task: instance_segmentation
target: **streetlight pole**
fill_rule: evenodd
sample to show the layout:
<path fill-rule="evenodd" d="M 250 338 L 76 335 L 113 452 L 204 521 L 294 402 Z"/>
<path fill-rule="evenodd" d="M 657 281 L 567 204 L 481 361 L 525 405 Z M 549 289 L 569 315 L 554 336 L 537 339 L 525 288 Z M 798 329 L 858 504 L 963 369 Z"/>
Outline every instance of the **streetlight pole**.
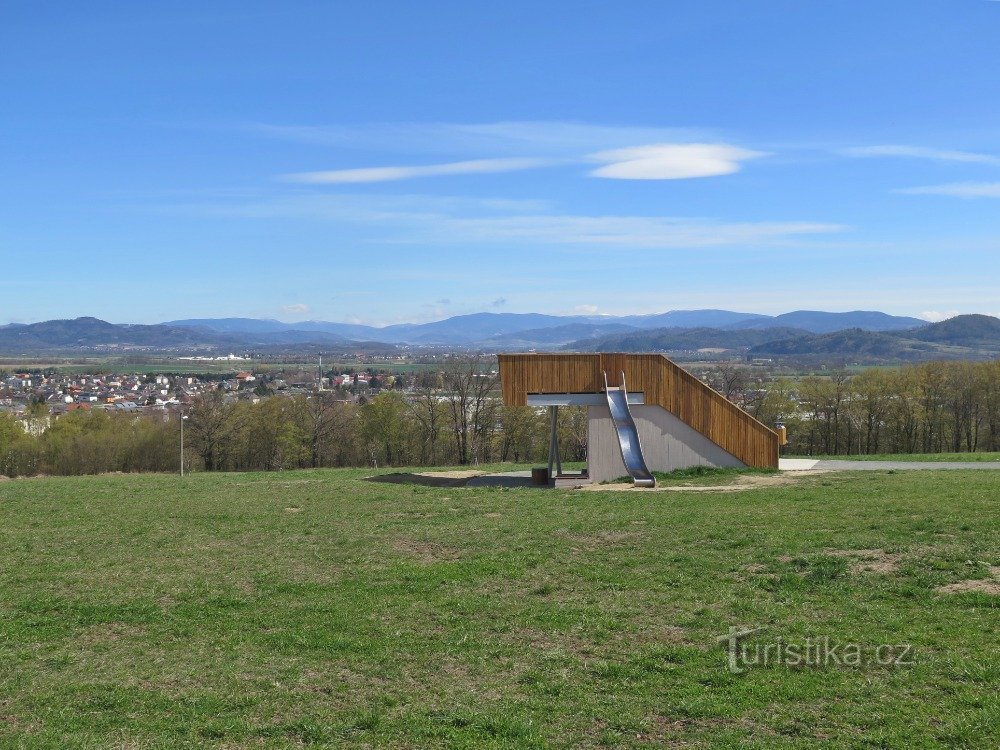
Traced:
<path fill-rule="evenodd" d="M 188 419 L 188 416 L 180 412 L 180 476 L 184 477 L 184 421 Z"/>

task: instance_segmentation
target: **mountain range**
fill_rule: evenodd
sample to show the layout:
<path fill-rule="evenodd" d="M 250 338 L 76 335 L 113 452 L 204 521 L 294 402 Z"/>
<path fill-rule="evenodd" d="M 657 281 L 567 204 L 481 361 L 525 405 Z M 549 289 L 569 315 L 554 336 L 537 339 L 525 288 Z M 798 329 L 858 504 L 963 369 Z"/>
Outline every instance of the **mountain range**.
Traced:
<path fill-rule="evenodd" d="M 875 311 L 832 312 L 796 311 L 773 316 L 713 309 L 672 311 L 651 315 L 614 317 L 593 315 L 560 316 L 531 313 L 475 313 L 427 323 L 409 323 L 378 327 L 352 323 L 313 321 L 294 323 L 247 318 L 181 319 L 151 325 L 113 324 L 92 317 L 0 326 L 0 354 L 23 354 L 138 350 L 171 352 L 216 351 L 395 351 L 401 348 L 475 348 L 488 350 L 565 349 L 584 351 L 611 351 L 722 352 L 755 356 L 862 355 L 903 359 L 931 356 L 959 356 L 967 351 L 980 355 L 1000 349 L 1000 320 L 981 315 L 961 316 L 937 324 Z"/>
<path fill-rule="evenodd" d="M 878 331 L 855 328 L 818 333 L 796 328 L 698 329 L 667 328 L 648 331 L 623 333 L 578 341 L 563 348 L 575 351 L 654 351 L 708 354 L 723 351 L 729 354 L 745 354 L 752 358 L 789 358 L 860 362 L 916 361 L 938 358 L 992 358 L 1000 356 L 1000 319 L 984 315 L 963 315 L 940 322 L 907 329 Z"/>
<path fill-rule="evenodd" d="M 657 314 L 622 316 L 585 315 L 561 316 L 532 313 L 474 313 L 426 323 L 407 323 L 379 327 L 350 323 L 311 321 L 293 323 L 245 318 L 203 319 L 184 319 L 168 321 L 163 325 L 195 328 L 236 337 L 256 343 L 275 340 L 281 334 L 300 340 L 302 332 L 331 334 L 347 340 L 362 340 L 396 344 L 435 346 L 474 346 L 530 348 L 540 345 L 556 346 L 609 334 L 665 328 L 708 328 L 728 330 L 794 328 L 813 333 L 822 333 L 853 328 L 875 331 L 903 330 L 926 324 L 923 320 L 873 311 L 856 311 L 850 312 L 796 311 L 775 316 L 715 309 L 677 310 Z"/>

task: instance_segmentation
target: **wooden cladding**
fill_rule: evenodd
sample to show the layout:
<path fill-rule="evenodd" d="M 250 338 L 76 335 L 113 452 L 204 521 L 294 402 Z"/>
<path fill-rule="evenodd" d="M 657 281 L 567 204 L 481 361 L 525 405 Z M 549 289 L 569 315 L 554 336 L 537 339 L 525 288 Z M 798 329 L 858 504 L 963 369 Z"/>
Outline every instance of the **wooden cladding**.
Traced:
<path fill-rule="evenodd" d="M 498 356 L 504 402 L 509 405 L 526 405 L 528 394 L 595 393 L 604 392 L 604 371 L 611 386 L 619 386 L 620 374 L 624 371 L 627 389 L 631 392 L 644 392 L 645 404 L 661 406 L 750 467 L 778 468 L 778 434 L 662 355 L 609 353 L 605 354 L 510 354 Z"/>

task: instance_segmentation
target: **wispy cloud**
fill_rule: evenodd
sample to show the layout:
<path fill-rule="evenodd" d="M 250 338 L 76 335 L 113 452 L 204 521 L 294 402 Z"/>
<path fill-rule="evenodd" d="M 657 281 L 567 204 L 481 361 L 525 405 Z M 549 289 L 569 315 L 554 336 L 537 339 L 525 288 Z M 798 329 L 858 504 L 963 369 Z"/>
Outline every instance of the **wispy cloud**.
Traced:
<path fill-rule="evenodd" d="M 577 155 L 600 150 L 663 142 L 688 142 L 720 138 L 718 133 L 704 129 L 597 125 L 586 123 L 558 121 L 501 121 L 490 123 L 372 123 L 346 126 L 284 125 L 253 123 L 241 126 L 242 130 L 266 137 L 324 146 L 404 153 L 444 154 L 473 153 L 491 156 L 516 156 L 528 151 L 552 156 Z"/>
<path fill-rule="evenodd" d="M 685 179 L 731 174 L 739 170 L 743 161 L 764 156 L 762 152 L 753 151 L 726 144 L 689 143 L 685 144 L 662 143 L 598 152 L 590 156 L 590 160 L 608 163 L 590 172 L 593 176 L 617 179 L 646 180 L 662 180 Z"/>
<path fill-rule="evenodd" d="M 382 243 L 490 244 L 530 243 L 537 246 L 584 246 L 598 248 L 677 249 L 709 247 L 757 247 L 781 244 L 807 236 L 840 233 L 848 228 L 840 224 L 808 221 L 729 222 L 712 218 L 626 215 L 586 215 L 558 213 L 532 202 L 502 202 L 442 196 L 342 195 L 292 194 L 249 201 L 226 200 L 175 205 L 172 210 L 251 219 L 297 219 L 368 227 L 369 241 Z"/>
<path fill-rule="evenodd" d="M 545 245 L 555 245 L 657 249 L 683 249 L 713 247 L 752 247 L 777 243 L 806 235 L 835 233 L 847 229 L 842 225 L 808 222 L 743 222 L 737 223 L 691 218 L 620 216 L 540 215 L 526 216 L 461 218 L 445 217 L 425 228 L 437 242 L 527 242 Z"/>
<path fill-rule="evenodd" d="M 1000 157 L 988 154 L 956 150 L 947 150 L 907 145 L 874 145 L 845 149 L 842 153 L 851 157 L 869 158 L 888 157 L 921 159 L 944 162 L 973 163 L 1000 166 Z"/>
<path fill-rule="evenodd" d="M 504 306 L 507 304 L 507 299 L 502 297 L 493 300 L 490 307 L 496 308 Z"/>
<path fill-rule="evenodd" d="M 288 139 L 341 149 L 349 148 L 407 154 L 414 157 L 431 153 L 463 154 L 475 158 L 427 164 L 409 164 L 300 172 L 283 176 L 284 180 L 309 184 L 371 183 L 440 176 L 498 173 L 562 165 L 602 164 L 588 174 L 615 179 L 668 180 L 724 175 L 738 171 L 744 161 L 766 155 L 712 138 L 711 133 L 682 129 L 593 125 L 568 122 L 507 121 L 492 123 L 408 123 L 328 127 L 292 125 L 251 125 L 252 131 L 273 138 Z"/>
<path fill-rule="evenodd" d="M 897 193 L 913 195 L 935 195 L 948 196 L 968 199 L 979 198 L 1000 198 L 1000 182 L 961 182 L 937 185 L 906 188 L 896 190 Z"/>
<path fill-rule="evenodd" d="M 282 313 L 297 315 L 310 313 L 311 309 L 309 305 L 304 303 L 296 303 L 283 306 L 281 309 Z"/>
<path fill-rule="evenodd" d="M 375 183 L 429 177 L 496 173 L 518 171 L 565 164 L 604 163 L 588 174 L 597 177 L 632 180 L 673 180 L 725 175 L 739 171 L 743 161 L 761 157 L 767 154 L 723 143 L 659 143 L 601 151 L 581 156 L 555 158 L 519 157 L 480 159 L 416 166 L 388 166 L 305 172 L 283 175 L 283 181 L 311 184 Z"/>
<path fill-rule="evenodd" d="M 310 184 L 368 183 L 393 181 L 425 177 L 495 173 L 516 171 L 535 168 L 551 164 L 552 160 L 533 158 L 498 158 L 470 160 L 430 165 L 373 167 L 297 173 L 286 175 L 282 178 L 287 181 Z"/>

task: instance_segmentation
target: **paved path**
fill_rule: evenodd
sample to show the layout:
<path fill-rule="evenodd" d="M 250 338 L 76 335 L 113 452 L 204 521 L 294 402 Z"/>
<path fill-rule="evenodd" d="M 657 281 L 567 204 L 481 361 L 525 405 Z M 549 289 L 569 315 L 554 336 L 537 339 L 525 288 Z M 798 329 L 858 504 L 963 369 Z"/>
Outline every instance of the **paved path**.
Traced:
<path fill-rule="evenodd" d="M 787 459 L 781 458 L 779 462 L 779 469 L 785 471 L 802 471 L 806 470 L 843 471 L 865 470 L 872 471 L 897 470 L 1000 470 L 1000 461 L 965 462 L 909 461 L 886 461 Z"/>

